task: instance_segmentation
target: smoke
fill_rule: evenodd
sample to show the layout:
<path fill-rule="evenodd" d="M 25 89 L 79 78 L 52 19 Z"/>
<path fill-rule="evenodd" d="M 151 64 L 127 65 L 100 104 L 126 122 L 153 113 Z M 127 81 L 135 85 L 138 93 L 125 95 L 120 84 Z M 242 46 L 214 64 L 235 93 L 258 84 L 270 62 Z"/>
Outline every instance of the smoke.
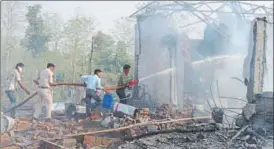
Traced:
<path fill-rule="evenodd" d="M 177 51 L 173 49 L 177 48 L 170 45 L 176 45 L 176 32 L 173 28 L 169 26 L 169 22 L 165 16 L 159 15 L 154 15 L 146 18 L 140 19 L 139 25 L 139 32 L 137 29 L 137 35 L 141 37 L 139 45 L 139 38 L 136 36 L 136 47 L 135 54 L 138 56 L 136 60 L 138 60 L 137 74 L 141 84 L 147 86 L 146 93 L 151 95 L 152 100 L 159 104 L 170 103 L 177 104 L 176 93 L 176 86 L 174 89 L 174 77 L 175 73 L 179 72 L 178 70 L 174 71 L 175 70 L 171 68 L 175 68 L 174 64 L 177 59 L 182 59 L 182 55 L 179 55 L 174 52 Z M 178 97 L 181 99 L 183 97 Z M 141 48 L 138 47 L 141 46 Z"/>
<path fill-rule="evenodd" d="M 224 42 L 219 49 L 223 53 L 219 56 L 210 57 L 204 60 L 198 61 L 193 62 L 193 66 L 198 67 L 198 65 L 202 65 L 199 67 L 206 67 L 204 74 L 210 74 L 213 70 L 213 79 L 211 83 L 213 95 L 217 106 L 239 108 L 244 106 L 246 102 L 239 101 L 232 99 L 225 99 L 215 100 L 220 97 L 218 96 L 235 97 L 245 99 L 247 87 L 241 81 L 231 78 L 238 78 L 243 81 L 243 66 L 244 58 L 247 53 L 249 38 L 249 33 L 250 25 L 230 15 L 220 15 L 220 20 L 221 24 L 225 25 L 226 27 L 225 33 L 230 37 L 228 42 Z"/>
<path fill-rule="evenodd" d="M 273 24 L 268 24 L 266 32 L 267 33 L 266 48 L 266 70 L 265 74 L 263 90 L 264 92 L 269 91 L 273 92 Z M 273 22 L 273 20 L 270 20 L 270 22 Z"/>
<path fill-rule="evenodd" d="M 227 19 L 222 23 L 226 26 L 231 28 L 226 29 L 231 38 L 230 39 L 229 44 L 223 45 L 222 49 L 224 49 L 222 56 L 211 57 L 205 60 L 193 62 L 193 65 L 209 65 L 213 67 L 214 73 L 214 81 L 212 82 L 213 92 L 216 99 L 220 96 L 235 97 L 245 99 L 247 87 L 241 81 L 234 79 L 230 78 L 234 77 L 244 81 L 243 74 L 244 68 L 243 63 L 248 51 L 250 31 L 251 27 L 251 22 L 246 22 L 238 20 L 232 17 L 223 17 Z M 263 91 L 273 91 L 273 37 L 273 25 L 268 24 L 267 33 L 266 64 L 267 68 L 265 73 Z M 239 108 L 244 106 L 245 102 L 235 100 L 231 99 L 222 99 L 220 104 L 217 99 L 216 102 L 218 106 L 223 105 L 221 106 L 228 107 Z"/>
<path fill-rule="evenodd" d="M 179 87 L 185 80 L 178 80 L 185 74 L 180 69 L 184 67 L 184 62 L 180 62 L 179 66 L 173 67 L 171 66 L 169 49 L 163 45 L 162 39 L 168 34 L 172 33 L 169 28 L 172 23 L 168 23 L 165 17 L 159 16 L 151 16 L 141 21 L 141 25 L 140 29 L 141 33 L 141 48 L 139 49 L 138 37 L 136 40 L 136 55 L 138 55 L 138 68 L 137 73 L 141 83 L 148 86 L 148 90 L 145 91 L 152 95 L 152 100 L 162 103 L 170 103 L 171 93 L 177 92 L 178 100 L 182 100 L 179 94 L 183 94 L 184 90 L 183 88 L 179 89 L 180 91 L 173 90 L 171 86 L 172 82 L 170 81 L 172 77 L 169 73 L 176 72 L 176 83 Z M 215 57 L 211 57 L 201 61 L 197 61 L 193 62 L 193 66 L 198 67 L 205 67 L 204 73 L 209 74 L 213 71 L 214 77 L 211 83 L 215 99 L 219 98 L 218 96 L 234 97 L 244 99 L 245 101 L 247 88 L 242 81 L 244 80 L 243 75 L 244 68 L 243 63 L 248 51 L 251 26 L 251 21 L 242 20 L 233 15 L 231 16 L 223 15 L 220 19 L 221 24 L 226 26 L 225 32 L 229 37 L 229 41 L 222 44 L 219 51 L 222 51 L 221 55 Z M 265 90 L 273 90 L 272 86 L 273 78 L 273 66 L 272 62 L 273 58 L 272 42 L 273 36 L 272 31 L 268 30 L 268 36 L 267 65 L 268 67 L 265 84 Z M 233 99 L 221 99 L 221 102 L 216 101 L 219 107 L 221 105 L 225 107 L 241 108 L 247 103 Z M 181 53 L 176 53 L 176 57 L 170 56 L 174 59 L 184 59 Z M 199 79 L 192 77 L 193 81 Z M 172 67 L 176 70 L 171 71 Z M 207 47 L 199 47 L 203 49 Z M 210 69 L 205 68 L 210 66 Z M 238 78 L 239 80 L 233 78 Z"/>

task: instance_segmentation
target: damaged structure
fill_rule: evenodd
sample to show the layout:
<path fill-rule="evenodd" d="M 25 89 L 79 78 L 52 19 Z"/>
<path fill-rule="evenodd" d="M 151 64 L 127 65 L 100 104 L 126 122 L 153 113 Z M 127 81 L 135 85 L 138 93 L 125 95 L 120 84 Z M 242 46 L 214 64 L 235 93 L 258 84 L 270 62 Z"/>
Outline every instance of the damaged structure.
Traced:
<path fill-rule="evenodd" d="M 249 31 L 250 25 L 248 23 L 258 16 L 266 16 L 268 20 L 272 20 L 271 15 L 272 9 L 265 7 L 259 7 L 253 4 L 238 2 L 177 2 L 172 1 L 168 2 L 161 2 L 157 1 L 149 3 L 130 16 L 135 17 L 137 22 L 135 28 L 136 32 L 135 53 L 135 78 L 140 80 L 140 84 L 147 86 L 146 92 L 150 95 L 150 99 L 159 105 L 169 103 L 182 108 L 185 94 L 204 96 L 212 83 L 212 89 L 217 90 L 214 80 L 219 79 L 219 89 L 225 92 L 222 86 L 231 80 L 222 81 L 217 75 L 222 71 L 223 63 L 229 63 L 234 57 L 237 58 L 237 62 L 242 63 L 243 58 L 236 55 L 240 53 L 244 56 L 247 48 L 248 50 Z M 229 72 L 239 78 L 242 77 L 243 68 L 241 67 L 235 72 Z M 203 38 L 197 37 L 198 35 L 193 35 L 193 31 L 187 32 L 188 27 L 196 32 L 200 31 L 204 32 Z M 134 96 L 138 98 L 140 94 L 139 88 L 135 88 Z M 241 96 L 245 94 L 245 87 L 243 86 L 239 94 L 235 94 Z M 212 64 L 218 61 L 219 66 Z M 228 56 L 232 53 L 235 53 L 233 56 Z M 200 25 L 195 28 L 191 26 Z M 195 74 L 194 71 L 201 71 Z M 198 20 L 194 23 L 192 20 Z M 205 60 L 212 58 L 212 60 Z"/>
<path fill-rule="evenodd" d="M 227 139 L 230 145 L 208 146 L 205 148 L 260 148 L 264 143 L 249 143 L 253 138 L 264 140 L 261 136 L 266 137 L 273 136 L 273 88 L 269 90 L 265 91 L 263 86 L 273 86 L 273 83 L 268 84 L 271 80 L 266 81 L 266 76 L 273 76 L 273 70 L 266 71 L 266 62 L 271 63 L 269 67 L 273 67 L 273 58 L 266 57 L 267 51 L 273 51 L 273 24 L 267 22 L 273 22 L 273 18 L 270 14 L 274 9 L 262 7 L 265 13 L 256 12 L 250 10 L 258 10 L 261 8 L 248 10 L 249 9 L 247 5 L 256 7 L 256 5 L 239 2 L 208 2 L 178 2 L 151 2 L 132 15 L 137 17 L 136 29 L 135 76 L 143 84 L 147 85 L 149 90 L 147 92 L 152 95 L 151 99 L 159 105 L 169 103 L 183 111 L 186 104 L 186 100 L 189 95 L 192 96 L 195 109 L 202 104 L 205 108 L 200 108 L 204 113 L 206 108 L 216 123 L 227 123 L 229 128 L 235 127 L 242 128 L 234 136 L 224 135 Z M 172 23 L 172 16 L 184 10 L 207 25 L 204 32 L 204 39 L 195 47 L 190 39 L 185 40 L 186 35 L 175 25 L 179 20 L 184 22 L 180 15 L 175 16 L 176 23 Z M 231 78 L 242 82 L 241 90 L 236 90 L 244 99 L 220 95 L 219 89 L 222 85 L 226 85 L 230 84 Z M 135 148 L 160 148 L 169 141 L 161 142 L 161 137 L 157 137 L 150 137 L 134 141 Z M 223 72 L 226 73 L 236 74 L 236 76 L 230 76 L 224 84 L 218 85 L 218 76 L 223 69 L 227 66 L 221 63 L 230 63 L 238 65 L 243 63 L 244 56 L 248 57 L 244 61 L 245 66 L 233 70 L 236 72 Z M 208 66 L 203 70 L 199 67 L 200 71 L 208 76 L 202 78 L 206 83 L 199 81 L 199 77 L 192 73 L 190 73 L 191 77 L 187 78 L 192 69 L 188 67 L 189 60 L 187 61 L 189 54 L 193 65 L 198 65 L 202 64 Z M 242 102 L 239 107 L 230 107 L 227 99 Z M 187 95 L 190 88 L 193 84 L 187 84 L 189 80 L 196 83 L 194 91 L 196 93 Z M 232 145 L 230 143 L 236 140 L 240 136 L 249 138 L 241 142 L 239 138 L 238 143 Z M 183 148 L 176 143 L 167 145 L 164 148 L 174 147 Z M 220 19 L 222 14 L 231 14 L 225 16 L 223 22 Z M 236 19 L 236 29 L 231 27 Z M 214 13 L 218 13 L 219 19 L 214 18 Z M 171 139 L 174 136 L 160 135 Z M 196 23 L 183 25 L 185 28 Z M 200 59 L 194 56 L 202 55 L 203 59 Z M 219 5 L 212 8 L 210 3 Z M 230 88 L 240 88 L 232 85 Z M 236 55 L 228 56 L 232 53 L 236 53 Z M 205 147 L 202 142 L 200 147 Z M 224 9 L 227 6 L 230 10 Z M 219 98 L 226 98 L 225 101 Z M 185 148 L 192 148 L 186 145 Z M 128 145 L 123 148 L 130 148 Z M 231 17 L 235 19 L 231 22 Z M 215 31 L 216 36 L 212 36 Z M 220 66 L 215 67 L 215 63 Z M 230 90 L 227 86 L 225 90 Z M 229 75 L 225 74 L 222 78 Z M 138 95 L 138 89 L 135 93 Z M 206 104 L 210 106 L 207 109 Z M 243 83 L 247 83 L 245 87 Z M 233 60 L 236 59 L 238 63 Z"/>
<path fill-rule="evenodd" d="M 153 1 L 132 15 L 137 17 L 135 29 L 136 33 L 135 60 L 135 77 L 143 88 L 134 85 L 132 99 L 128 101 L 131 107 L 124 106 L 124 110 L 110 109 L 98 114 L 96 118 L 83 118 L 79 115 L 85 113 L 84 106 L 72 104 L 56 104 L 56 109 L 53 113 L 54 121 L 50 122 L 39 122 L 24 118 L 11 119 L 6 118 L 0 121 L 11 121 L 6 127 L 1 128 L 1 148 L 43 148 L 47 149 L 56 148 L 60 149 L 75 148 L 93 149 L 98 148 L 116 149 L 120 148 L 133 149 L 146 148 L 150 149 L 211 148 L 222 149 L 255 148 L 263 148 L 273 144 L 273 97 L 273 89 L 267 92 L 264 89 L 265 63 L 267 32 L 268 21 L 273 13 L 273 9 L 242 2 L 166 2 Z M 213 17 L 213 13 L 224 14 L 231 14 L 239 20 L 240 24 L 248 21 L 247 17 L 252 18 L 251 31 L 248 39 L 243 37 L 244 44 L 240 45 L 240 48 L 245 48 L 249 50 L 245 60 L 244 67 L 230 74 L 237 74 L 242 86 L 238 93 L 247 97 L 242 100 L 235 97 L 225 97 L 242 103 L 239 108 L 231 107 L 229 103 L 225 103 L 219 90 L 229 90 L 234 87 L 222 88 L 223 85 L 229 85 L 230 78 L 222 82 L 215 81 L 221 78 L 226 72 L 221 73 L 224 61 L 230 62 L 236 60 L 226 55 L 226 47 L 231 47 L 232 42 L 231 36 L 237 36 L 232 34 L 228 24 Z M 206 23 L 204 39 L 191 39 L 186 32 L 181 30 L 175 24 L 179 24 L 170 16 L 175 12 L 182 12 L 186 12 L 199 19 L 196 23 L 201 22 Z M 243 57 L 235 57 L 239 63 L 243 62 Z M 243 71 L 245 86 L 240 80 Z M 195 23 L 187 24 L 181 26 L 184 28 Z M 261 8 L 267 11 L 255 12 Z M 262 15 L 268 18 L 256 18 Z M 210 41 L 211 37 L 218 41 Z M 227 6 L 231 11 L 225 11 Z M 246 27 L 246 22 L 240 30 Z M 239 50 L 236 44 L 235 49 Z"/>
<path fill-rule="evenodd" d="M 236 121 L 236 126 L 242 127 L 247 124 L 251 123 L 253 128 L 258 131 L 263 132 L 263 135 L 268 135 L 265 133 L 273 134 L 273 91 L 267 91 L 269 92 L 264 91 L 265 80 L 267 67 L 266 64 L 266 57 L 267 25 L 267 21 L 265 17 L 263 18 L 256 18 L 252 23 L 251 33 L 250 38 L 250 47 L 244 63 L 245 67 L 244 73 L 245 81 L 247 88 L 247 96 L 246 96 L 248 103 L 243 107 L 242 114 Z"/>

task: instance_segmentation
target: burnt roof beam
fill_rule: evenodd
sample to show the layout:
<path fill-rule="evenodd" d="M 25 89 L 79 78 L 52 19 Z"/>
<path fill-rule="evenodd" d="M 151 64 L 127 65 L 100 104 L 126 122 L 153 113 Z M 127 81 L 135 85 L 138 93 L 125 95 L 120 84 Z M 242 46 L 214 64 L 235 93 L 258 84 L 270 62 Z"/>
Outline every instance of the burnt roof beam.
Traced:
<path fill-rule="evenodd" d="M 222 32 L 217 28 L 212 25 L 207 19 L 204 19 L 194 12 L 191 10 L 195 10 L 196 9 L 186 3 L 182 2 L 175 1 L 177 2 L 175 3 L 177 3 L 183 7 L 187 8 L 190 12 L 191 13 L 198 18 L 204 22 L 208 25 L 213 29 L 222 35 L 223 37 L 229 41 L 228 35 L 226 33 Z M 204 16 L 206 16 L 205 14 Z"/>
<path fill-rule="evenodd" d="M 130 17 L 137 15 L 143 11 L 145 11 L 149 12 L 158 10 L 161 11 L 161 10 L 164 11 L 168 10 L 173 11 L 188 11 L 188 9 L 183 8 L 179 6 L 176 2 L 173 3 L 163 4 L 163 2 L 153 1 L 143 7 L 131 15 Z M 240 14 L 244 16 L 245 15 L 272 15 L 273 10 L 274 9 L 263 6 L 253 4 L 242 2 L 237 2 L 237 4 L 240 8 Z M 210 2 L 201 1 L 196 3 L 186 2 L 190 5 L 197 9 L 196 11 L 205 12 L 227 13 L 233 13 L 235 12 L 231 12 L 221 11 L 219 10 L 228 5 L 225 5 L 230 2 L 220 2 L 216 1 Z M 208 4 L 213 4 L 216 3 L 222 4 L 219 8 L 213 9 L 212 7 L 208 8 L 211 10 L 207 10 L 199 9 L 199 8 L 205 5 L 208 6 Z M 265 13 L 255 13 L 256 10 L 260 9 L 260 8 L 265 10 Z M 257 7 L 255 8 L 244 9 L 243 6 L 252 7 Z M 152 6 L 157 2 L 159 3 L 158 6 Z"/>

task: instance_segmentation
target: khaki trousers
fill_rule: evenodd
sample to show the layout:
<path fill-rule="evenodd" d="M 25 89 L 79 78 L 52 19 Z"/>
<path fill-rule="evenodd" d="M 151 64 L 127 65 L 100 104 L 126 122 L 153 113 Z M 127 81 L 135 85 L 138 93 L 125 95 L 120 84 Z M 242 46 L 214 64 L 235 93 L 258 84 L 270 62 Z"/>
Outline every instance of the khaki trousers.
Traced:
<path fill-rule="evenodd" d="M 33 117 L 37 119 L 38 119 L 42 111 L 43 106 L 45 106 L 47 110 L 46 114 L 46 118 L 51 118 L 52 107 L 53 105 L 52 93 L 50 89 L 44 88 L 38 88 L 37 91 L 39 98 L 37 101 L 37 103 L 35 104 Z"/>

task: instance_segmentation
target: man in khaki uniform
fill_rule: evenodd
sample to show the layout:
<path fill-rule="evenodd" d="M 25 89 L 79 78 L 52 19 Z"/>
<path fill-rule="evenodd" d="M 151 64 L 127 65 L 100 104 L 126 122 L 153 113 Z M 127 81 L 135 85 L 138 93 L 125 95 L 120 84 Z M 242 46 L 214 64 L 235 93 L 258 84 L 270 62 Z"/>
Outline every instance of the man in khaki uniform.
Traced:
<path fill-rule="evenodd" d="M 21 73 L 22 73 L 24 68 L 24 64 L 22 63 L 18 63 L 13 71 L 10 73 L 9 74 L 5 81 L 5 92 L 9 99 L 12 107 L 16 105 L 16 98 L 15 93 L 17 89 L 17 84 L 28 94 L 30 94 L 29 90 L 27 88 L 22 81 L 21 77 Z M 14 119 L 15 118 L 15 109 L 11 111 L 11 115 Z"/>
<path fill-rule="evenodd" d="M 37 80 L 34 80 L 34 83 L 39 86 L 38 87 L 37 92 L 41 100 L 42 101 L 36 103 L 34 113 L 33 115 L 33 119 L 37 120 L 39 117 L 41 113 L 43 106 L 46 106 L 47 111 L 46 115 L 47 115 L 46 119 L 51 119 L 52 106 L 53 106 L 51 86 L 55 86 L 58 84 L 53 82 L 53 76 L 55 69 L 55 65 L 52 63 L 48 63 L 47 66 L 47 68 L 39 73 Z"/>

